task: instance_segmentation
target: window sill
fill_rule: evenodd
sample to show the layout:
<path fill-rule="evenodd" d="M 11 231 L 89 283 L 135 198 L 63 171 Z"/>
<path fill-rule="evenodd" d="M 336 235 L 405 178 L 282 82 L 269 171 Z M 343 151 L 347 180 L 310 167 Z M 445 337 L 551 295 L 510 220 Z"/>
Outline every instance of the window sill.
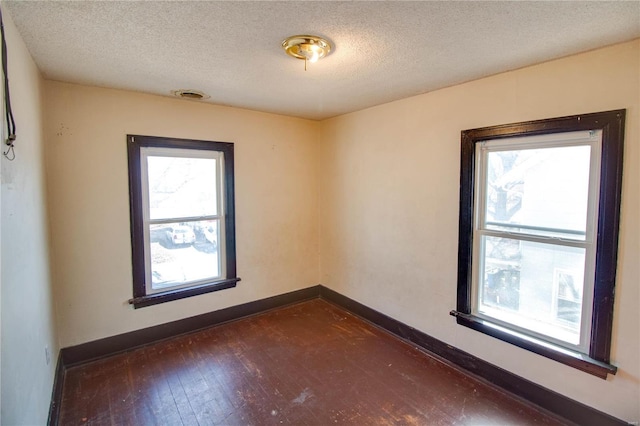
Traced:
<path fill-rule="evenodd" d="M 451 310 L 450 314 L 456 317 L 458 324 L 468 327 L 501 340 L 572 367 L 606 380 L 608 374 L 616 374 L 617 367 L 601 361 L 591 358 L 587 355 L 551 345 L 545 342 L 507 330 L 502 327 L 497 327 L 490 322 L 477 317 L 473 315 Z"/>
<path fill-rule="evenodd" d="M 154 305 L 207 293 L 235 287 L 240 278 L 232 278 L 191 287 L 165 291 L 133 298 L 128 301 L 129 304 L 133 305 L 135 309 Z"/>

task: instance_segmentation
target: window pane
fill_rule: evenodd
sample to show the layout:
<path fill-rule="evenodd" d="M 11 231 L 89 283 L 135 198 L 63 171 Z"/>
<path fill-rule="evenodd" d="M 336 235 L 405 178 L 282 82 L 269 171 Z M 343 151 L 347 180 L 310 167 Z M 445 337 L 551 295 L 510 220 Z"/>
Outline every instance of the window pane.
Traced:
<path fill-rule="evenodd" d="M 580 331 L 583 297 L 585 254 L 585 249 L 524 241 L 508 238 L 501 238 L 481 236 L 482 254 L 482 267 L 478 296 L 478 312 L 483 314 L 550 337 L 575 345 L 580 344 Z"/>
<path fill-rule="evenodd" d="M 156 225 L 150 225 L 150 229 L 151 289 L 158 290 L 181 285 L 201 280 L 220 277 L 220 260 L 218 248 L 219 236 L 219 224 L 217 220 L 205 221 Z"/>
<path fill-rule="evenodd" d="M 151 220 L 181 217 L 195 217 L 217 215 L 216 176 L 217 160 L 212 158 L 193 158 L 150 156 L 146 158 L 149 181 L 149 203 Z"/>
<path fill-rule="evenodd" d="M 487 176 L 485 214 L 488 229 L 494 229 L 546 236 L 555 236 L 585 240 L 589 184 L 590 146 L 571 146 L 537 149 L 529 149 L 506 151 L 491 151 L 487 153 Z"/>

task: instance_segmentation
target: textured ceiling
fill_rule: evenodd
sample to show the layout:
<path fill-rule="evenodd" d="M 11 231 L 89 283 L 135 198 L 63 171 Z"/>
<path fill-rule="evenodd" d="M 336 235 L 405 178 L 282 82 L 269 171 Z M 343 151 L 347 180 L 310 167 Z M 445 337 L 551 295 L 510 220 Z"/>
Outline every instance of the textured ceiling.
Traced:
<path fill-rule="evenodd" d="M 47 79 L 145 92 L 169 96 L 174 89 L 197 89 L 211 96 L 206 102 L 315 119 L 326 118 L 513 69 L 640 37 L 640 2 L 555 2 L 314 2 L 237 1 L 233 2 L 85 1 L 3 1 L 4 9 L 10 13 L 39 68 Z M 286 56 L 280 45 L 283 39 L 294 34 L 315 34 L 329 39 L 334 46 L 332 54 L 305 70 L 303 62 Z"/>

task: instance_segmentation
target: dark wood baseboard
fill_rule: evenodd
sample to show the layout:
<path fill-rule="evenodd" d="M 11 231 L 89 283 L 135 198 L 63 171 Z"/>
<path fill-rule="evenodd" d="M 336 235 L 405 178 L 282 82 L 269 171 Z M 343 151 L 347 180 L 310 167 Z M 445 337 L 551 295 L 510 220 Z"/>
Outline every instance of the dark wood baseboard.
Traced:
<path fill-rule="evenodd" d="M 264 312 L 273 309 L 319 297 L 337 305 L 350 312 L 427 351 L 445 362 L 463 369 L 509 392 L 579 425 L 629 425 L 628 423 L 527 380 L 447 344 L 424 333 L 321 285 L 312 287 L 184 319 L 61 349 L 57 367 L 48 424 L 57 426 L 64 378 L 66 368 L 134 349 L 152 343 Z"/>
<path fill-rule="evenodd" d="M 48 416 L 47 425 L 52 426 L 57 426 L 60 412 L 60 408 L 62 401 L 62 394 L 63 388 L 65 367 L 62 358 L 61 353 L 59 353 L 55 370 L 52 394 Z"/>
<path fill-rule="evenodd" d="M 320 285 L 303 289 L 203 314 L 114 336 L 109 337 L 62 349 L 61 354 L 63 363 L 66 368 L 92 361 L 159 341 L 242 318 L 291 304 L 319 297 Z"/>
<path fill-rule="evenodd" d="M 534 383 L 443 342 L 328 288 L 320 285 L 320 297 L 331 302 L 397 336 L 418 346 L 448 363 L 461 368 L 511 393 L 579 425 L 631 425 L 621 420 Z"/>

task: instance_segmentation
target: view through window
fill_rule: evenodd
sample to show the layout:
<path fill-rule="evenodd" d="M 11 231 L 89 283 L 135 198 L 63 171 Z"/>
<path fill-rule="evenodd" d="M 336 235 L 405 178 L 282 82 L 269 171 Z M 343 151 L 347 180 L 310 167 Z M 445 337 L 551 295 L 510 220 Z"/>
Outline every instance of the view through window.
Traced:
<path fill-rule="evenodd" d="M 589 335 L 590 322 L 581 320 L 588 318 L 592 295 L 593 276 L 585 276 L 585 268 L 595 262 L 594 226 L 598 209 L 588 203 L 597 199 L 601 132 L 574 132 L 543 138 L 537 136 L 508 140 L 486 141 L 477 145 L 477 168 L 479 187 L 479 204 L 476 208 L 478 219 L 476 242 L 480 268 L 477 277 L 479 291 L 476 300 L 476 313 L 553 339 L 564 345 L 586 349 L 589 341 L 581 338 Z"/>
<path fill-rule="evenodd" d="M 149 284 L 148 293 L 205 280 L 218 279 L 222 274 L 223 247 L 218 247 L 220 224 L 225 219 L 220 214 L 220 197 L 222 188 L 217 183 L 221 181 L 220 175 L 222 155 L 215 151 L 194 151 L 157 148 L 144 148 L 142 152 L 143 164 L 143 172 L 148 178 L 148 197 L 143 197 L 143 202 L 148 199 L 149 219 L 144 231 L 148 233 L 150 252 L 149 269 L 146 282 Z"/>

